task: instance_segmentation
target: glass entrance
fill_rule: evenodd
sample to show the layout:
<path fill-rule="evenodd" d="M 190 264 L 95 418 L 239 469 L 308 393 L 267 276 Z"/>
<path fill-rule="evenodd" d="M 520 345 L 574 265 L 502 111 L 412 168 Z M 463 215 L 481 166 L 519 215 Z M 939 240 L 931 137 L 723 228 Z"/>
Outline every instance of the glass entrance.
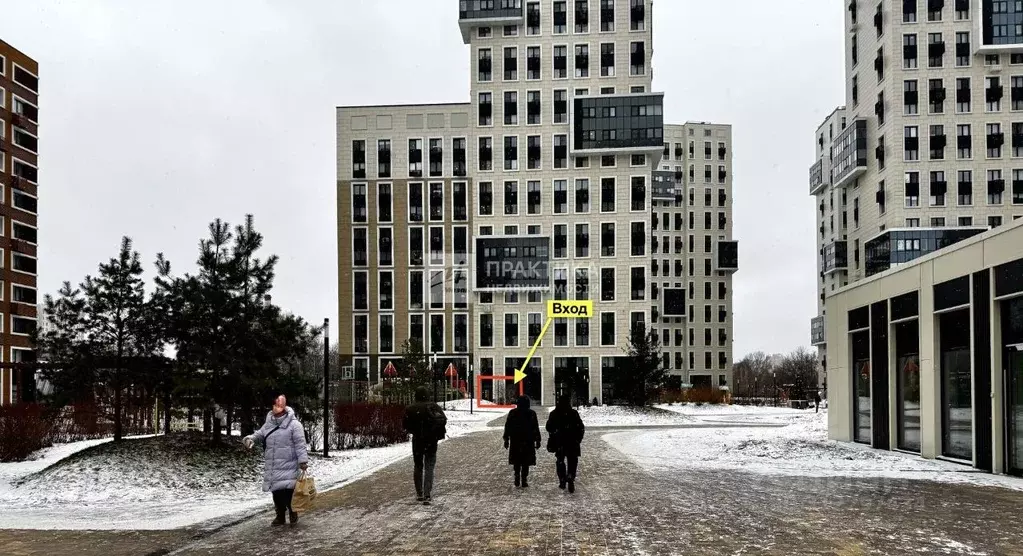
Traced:
<path fill-rule="evenodd" d="M 852 334 L 852 366 L 854 374 L 854 390 L 853 394 L 854 420 L 854 441 L 869 444 L 871 440 L 871 389 L 870 340 L 869 331 L 860 331 Z"/>
<path fill-rule="evenodd" d="M 963 309 L 939 315 L 941 357 L 943 437 L 942 455 L 965 460 L 973 460 L 973 418 L 971 358 L 970 341 L 970 309 Z"/>
<path fill-rule="evenodd" d="M 1008 465 L 1007 472 L 1014 475 L 1023 476 L 1023 352 L 1016 349 L 1008 349 L 1007 354 L 1007 402 Z"/>

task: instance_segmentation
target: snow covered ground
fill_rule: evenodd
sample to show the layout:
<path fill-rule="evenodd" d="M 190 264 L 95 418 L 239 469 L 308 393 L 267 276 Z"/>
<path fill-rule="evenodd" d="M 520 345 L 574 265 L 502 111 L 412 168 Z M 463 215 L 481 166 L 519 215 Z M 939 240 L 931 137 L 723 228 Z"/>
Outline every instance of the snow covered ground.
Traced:
<path fill-rule="evenodd" d="M 590 428 L 613 427 L 633 427 L 682 425 L 693 422 L 691 418 L 679 414 L 652 408 L 633 408 L 620 406 L 577 407 L 585 426 Z"/>
<path fill-rule="evenodd" d="M 813 410 L 802 410 L 783 407 L 702 404 L 701 404 L 690 404 L 656 405 L 658 409 L 693 417 L 701 422 L 746 423 L 763 423 L 786 424 L 814 414 Z"/>
<path fill-rule="evenodd" d="M 742 408 L 727 410 L 748 417 L 772 417 L 790 423 L 779 427 L 747 427 L 694 428 L 607 434 L 603 437 L 606 442 L 646 469 L 655 470 L 697 469 L 815 477 L 874 477 L 957 482 L 1009 488 L 1023 491 L 1023 480 L 978 472 L 968 467 L 897 452 L 874 450 L 864 446 L 827 440 L 827 413 L 799 410 L 789 414 L 771 411 L 775 408 Z M 697 420 L 710 420 L 711 416 L 701 416 Z"/>
<path fill-rule="evenodd" d="M 229 449 L 206 453 L 195 453 L 197 449 L 190 445 L 174 446 L 175 439 L 144 437 L 149 440 L 134 439 L 120 448 L 105 445 L 110 439 L 74 443 L 45 449 L 26 462 L 0 464 L 0 529 L 60 529 L 64 530 L 169 529 L 189 526 L 212 527 L 243 515 L 264 510 L 271 504 L 269 494 L 261 492 L 262 466 L 258 453 L 237 453 Z M 334 450 L 328 460 L 311 454 L 310 469 L 320 491 L 338 488 L 409 456 L 411 451 L 408 443 L 388 447 L 338 452 Z M 452 438 L 486 429 L 488 422 L 499 417 L 506 410 L 476 411 L 470 416 L 467 401 L 463 412 L 457 403 L 448 405 L 448 437 Z"/>

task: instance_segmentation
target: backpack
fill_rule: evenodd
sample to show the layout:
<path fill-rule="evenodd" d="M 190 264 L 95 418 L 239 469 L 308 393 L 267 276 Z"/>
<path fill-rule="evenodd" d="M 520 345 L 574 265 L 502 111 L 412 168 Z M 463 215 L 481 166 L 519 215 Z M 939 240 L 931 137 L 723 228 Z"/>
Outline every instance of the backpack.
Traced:
<path fill-rule="evenodd" d="M 438 441 L 444 439 L 446 436 L 446 416 L 441 408 L 435 404 L 431 404 L 428 409 L 429 415 L 429 423 L 434 433 L 435 437 Z"/>

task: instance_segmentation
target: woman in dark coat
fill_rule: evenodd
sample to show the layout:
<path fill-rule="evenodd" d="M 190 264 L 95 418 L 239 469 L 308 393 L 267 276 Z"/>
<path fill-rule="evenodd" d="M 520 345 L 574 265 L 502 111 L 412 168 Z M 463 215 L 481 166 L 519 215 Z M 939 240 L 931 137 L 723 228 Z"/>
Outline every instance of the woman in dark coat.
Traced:
<path fill-rule="evenodd" d="M 504 432 L 504 447 L 509 450 L 509 464 L 514 466 L 514 482 L 516 487 L 528 488 L 528 479 L 529 467 L 536 465 L 536 451 L 541 445 L 541 436 L 536 413 L 530 409 L 530 399 L 522 395 L 517 402 L 517 407 L 511 410 L 507 417 Z"/>
<path fill-rule="evenodd" d="M 584 435 L 585 427 L 578 412 L 572 408 L 568 396 L 559 399 L 555 408 L 550 414 L 546 425 L 546 429 L 550 435 L 548 442 L 548 450 L 554 452 L 556 456 L 556 467 L 559 480 L 559 488 L 565 489 L 567 484 L 569 493 L 575 492 L 575 481 L 578 463 L 581 452 L 581 445 Z"/>

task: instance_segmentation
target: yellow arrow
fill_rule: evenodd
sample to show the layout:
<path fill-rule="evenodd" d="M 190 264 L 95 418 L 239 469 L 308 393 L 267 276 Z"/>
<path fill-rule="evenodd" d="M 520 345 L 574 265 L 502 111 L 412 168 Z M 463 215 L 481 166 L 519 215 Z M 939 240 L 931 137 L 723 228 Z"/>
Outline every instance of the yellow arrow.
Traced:
<path fill-rule="evenodd" d="M 514 383 L 517 384 L 522 380 L 526 378 L 525 369 L 530 360 L 539 346 L 547 330 L 553 319 L 548 317 L 539 335 L 527 356 L 521 368 L 515 371 L 514 376 Z"/>

